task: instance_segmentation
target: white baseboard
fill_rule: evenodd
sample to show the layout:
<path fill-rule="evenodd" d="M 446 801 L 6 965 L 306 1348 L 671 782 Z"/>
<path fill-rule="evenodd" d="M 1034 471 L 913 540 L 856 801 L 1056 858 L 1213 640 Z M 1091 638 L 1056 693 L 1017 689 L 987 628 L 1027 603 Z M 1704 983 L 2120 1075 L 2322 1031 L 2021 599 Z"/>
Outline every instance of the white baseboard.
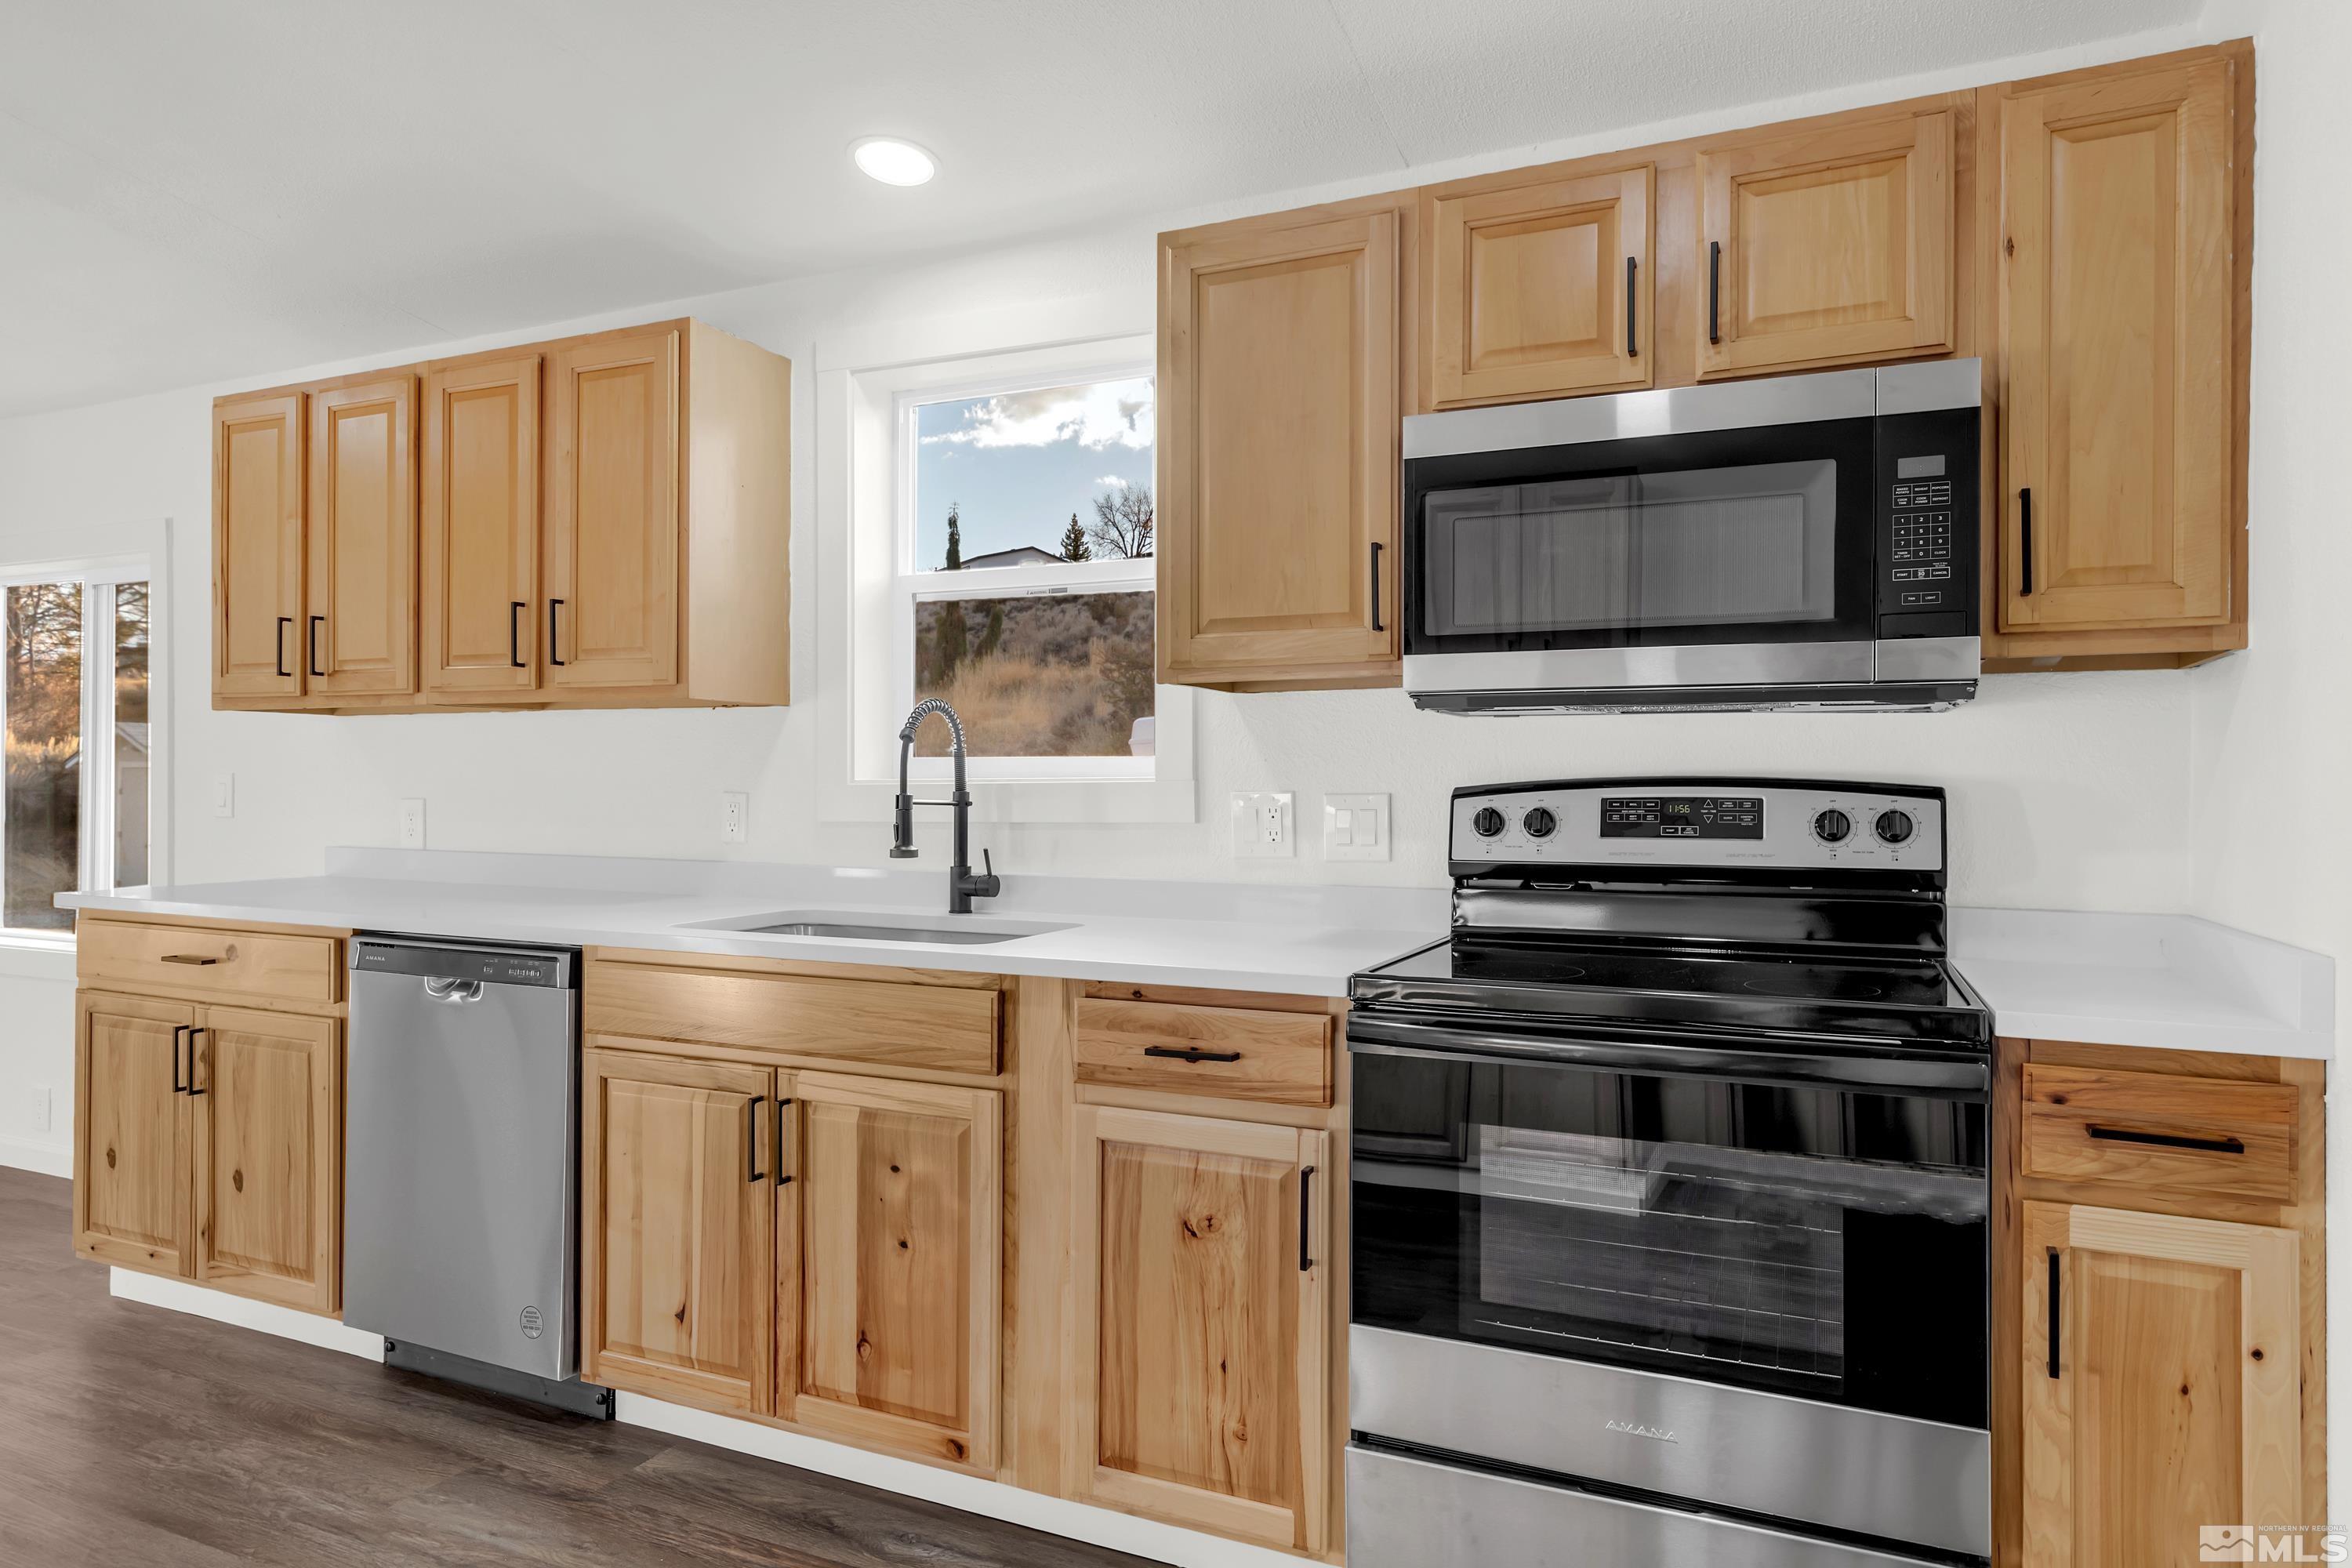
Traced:
<path fill-rule="evenodd" d="M 58 1144 L 10 1138 L 0 1138 L 0 1166 L 12 1167 L 69 1179 L 72 1175 L 73 1152 L 70 1144 Z"/>
<path fill-rule="evenodd" d="M 1300 1568 L 1301 1558 L 986 1479 L 623 1391 L 615 1398 L 617 1421 L 911 1497 L 1183 1568 Z M 112 1267 L 109 1285 L 112 1295 L 373 1360 L 383 1360 L 384 1339 L 322 1317 L 221 1292 L 193 1282 Z"/>
<path fill-rule="evenodd" d="M 383 1359 L 383 1337 L 348 1327 L 332 1319 L 223 1292 L 190 1281 L 147 1274 L 117 1267 L 110 1269 L 110 1291 L 116 1298 L 175 1310 L 379 1362 Z"/>

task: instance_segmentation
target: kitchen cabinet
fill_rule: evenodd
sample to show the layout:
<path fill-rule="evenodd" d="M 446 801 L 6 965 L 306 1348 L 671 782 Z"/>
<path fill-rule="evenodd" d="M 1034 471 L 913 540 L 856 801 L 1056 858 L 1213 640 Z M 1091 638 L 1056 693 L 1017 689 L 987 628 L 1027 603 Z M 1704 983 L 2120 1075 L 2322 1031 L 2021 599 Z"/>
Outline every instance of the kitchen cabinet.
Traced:
<path fill-rule="evenodd" d="M 1162 682 L 1237 689 L 1395 683 L 1399 677 L 1397 572 L 1401 392 L 1400 336 L 1411 231 L 1404 201 L 1383 198 L 1160 237 L 1159 672 Z"/>
<path fill-rule="evenodd" d="M 663 686 L 677 679 L 680 551 L 678 502 L 679 334 L 671 330 L 617 336 L 606 335 L 558 348 L 550 358 L 549 482 L 544 538 L 548 583 L 547 682 L 551 688 Z"/>
<path fill-rule="evenodd" d="M 2203 656 L 2245 644 L 2243 542 L 2244 371 L 2248 278 L 2251 54 L 2232 46 L 2151 68 L 2145 61 L 2001 89 L 2000 343 L 2003 369 L 1998 614 L 2001 655 Z"/>
<path fill-rule="evenodd" d="M 764 1068 L 687 1060 L 595 1045 L 583 1052 L 581 1135 L 581 1321 L 583 1377 L 588 1380 L 740 1413 L 769 1411 L 775 1274 L 772 1165 L 774 1074 Z"/>
<path fill-rule="evenodd" d="M 424 695 L 433 702 L 479 702 L 535 691 L 541 679 L 540 508 L 541 356 L 525 353 L 435 369 L 424 380 L 419 521 L 421 568 L 420 624 Z"/>
<path fill-rule="evenodd" d="M 1328 1364 L 1331 1332 L 1324 1284 L 1331 1253 L 1329 1135 L 1319 1130 L 1081 1103 L 1076 1109 L 1070 1237 L 1076 1299 L 1064 1438 L 1072 1496 L 1314 1554 L 1324 1551 L 1328 1510 Z"/>
<path fill-rule="evenodd" d="M 1651 384 L 1654 362 L 1654 169 L 1645 163 L 1620 170 L 1534 180 L 1494 189 L 1491 180 L 1428 188 L 1420 194 L 1427 299 L 1425 312 L 1433 407 L 1453 407 L 1484 401 L 1639 388 Z"/>
<path fill-rule="evenodd" d="M 213 679 L 215 698 L 279 700 L 298 699 L 305 688 L 297 647 L 303 599 L 303 398 L 299 391 L 223 399 L 215 403 L 213 430 L 214 559 Z"/>
<path fill-rule="evenodd" d="M 1843 117 L 1792 136 L 1726 138 L 1701 146 L 1695 158 L 1701 220 L 1696 238 L 1697 372 L 1700 379 L 1931 353 L 1949 350 L 1955 340 L 1955 115 L 1949 108 L 1881 118 Z"/>
<path fill-rule="evenodd" d="M 184 1089 L 184 1044 L 197 1010 L 185 1003 L 83 991 L 76 1000 L 74 1230 L 76 1249 L 84 1256 L 153 1273 L 184 1276 L 193 1261 L 193 1219 L 187 1189 L 192 1127 Z"/>
<path fill-rule="evenodd" d="M 996 1455 L 1003 1158 L 998 1091 L 825 1072 L 796 1071 L 778 1075 L 783 1133 L 776 1205 L 779 1372 L 776 1414 L 814 1432 L 843 1435 L 992 1474 Z"/>
<path fill-rule="evenodd" d="M 304 612 L 300 626 L 302 673 L 313 700 L 413 693 L 416 689 L 415 375 L 401 373 L 310 393 Z"/>

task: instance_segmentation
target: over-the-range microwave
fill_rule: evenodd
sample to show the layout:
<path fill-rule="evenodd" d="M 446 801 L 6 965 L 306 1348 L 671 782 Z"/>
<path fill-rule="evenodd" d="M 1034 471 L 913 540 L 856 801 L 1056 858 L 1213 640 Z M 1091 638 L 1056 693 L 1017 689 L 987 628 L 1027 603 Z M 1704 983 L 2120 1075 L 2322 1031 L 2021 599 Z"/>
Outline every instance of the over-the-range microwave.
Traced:
<path fill-rule="evenodd" d="M 1972 358 L 1434 413 L 1404 419 L 1403 679 L 1418 706 L 1457 713 L 1806 709 L 1939 710 L 1972 698 L 1980 668 L 1978 529 L 1981 362 Z"/>

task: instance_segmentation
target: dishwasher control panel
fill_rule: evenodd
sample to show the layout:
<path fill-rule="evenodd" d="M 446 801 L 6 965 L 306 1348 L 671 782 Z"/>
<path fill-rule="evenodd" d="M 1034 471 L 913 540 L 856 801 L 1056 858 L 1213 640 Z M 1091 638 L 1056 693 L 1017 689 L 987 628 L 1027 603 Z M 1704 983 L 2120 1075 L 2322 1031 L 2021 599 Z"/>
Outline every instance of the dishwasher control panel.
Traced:
<path fill-rule="evenodd" d="M 509 985 L 568 988 L 573 984 L 575 956 L 569 952 L 456 943 L 428 945 L 408 941 L 376 941 L 362 937 L 352 941 L 350 964 L 354 972 L 415 974 L 435 978 Z"/>

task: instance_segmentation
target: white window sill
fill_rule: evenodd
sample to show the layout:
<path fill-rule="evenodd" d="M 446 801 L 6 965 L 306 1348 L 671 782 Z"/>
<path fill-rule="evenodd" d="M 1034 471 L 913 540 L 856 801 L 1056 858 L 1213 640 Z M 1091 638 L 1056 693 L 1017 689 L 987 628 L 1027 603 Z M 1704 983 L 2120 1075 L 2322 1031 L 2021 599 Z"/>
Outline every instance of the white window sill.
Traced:
<path fill-rule="evenodd" d="M 72 981 L 76 975 L 76 946 L 72 932 L 49 933 L 0 929 L 0 977 Z"/>

